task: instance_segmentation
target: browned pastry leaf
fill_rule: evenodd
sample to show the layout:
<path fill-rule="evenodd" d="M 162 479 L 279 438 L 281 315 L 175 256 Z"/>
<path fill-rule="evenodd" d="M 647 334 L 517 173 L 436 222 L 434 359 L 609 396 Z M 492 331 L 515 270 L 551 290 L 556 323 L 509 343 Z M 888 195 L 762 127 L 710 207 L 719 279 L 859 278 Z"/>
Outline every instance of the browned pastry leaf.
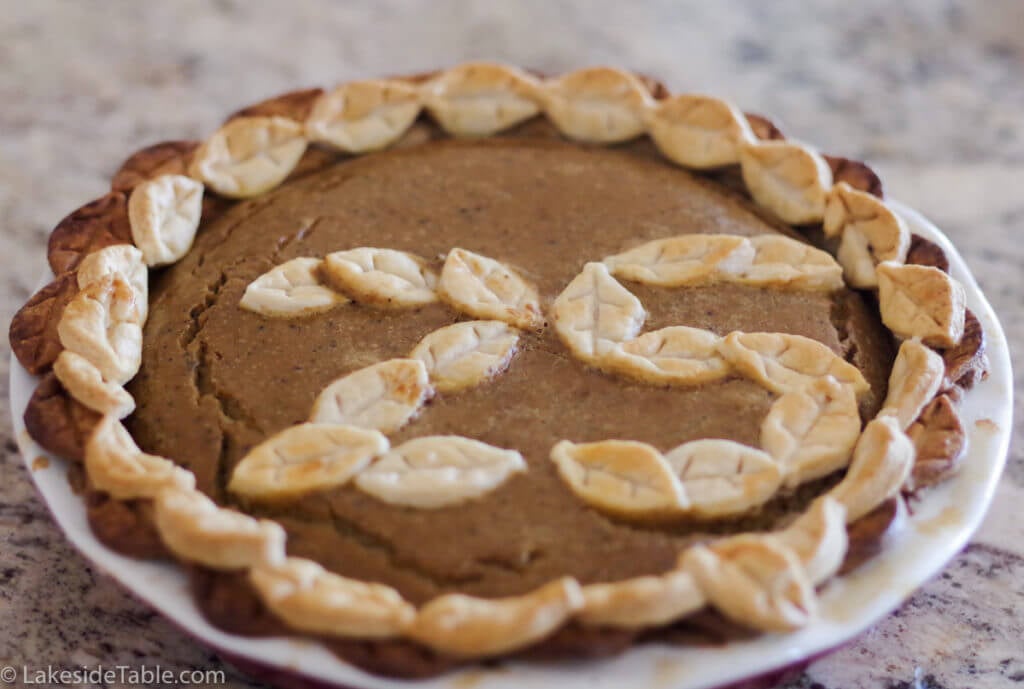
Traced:
<path fill-rule="evenodd" d="M 316 146 L 309 146 L 306 150 L 293 171 L 289 175 L 285 182 L 297 179 L 325 168 L 339 161 L 343 156 L 324 148 Z"/>
<path fill-rule="evenodd" d="M 86 494 L 87 517 L 92 530 L 100 541 L 112 549 L 126 556 L 141 559 L 160 559 L 170 556 L 157 531 L 152 516 L 152 506 L 150 501 L 123 501 L 111 499 L 106 493 L 92 490 Z"/>
<path fill-rule="evenodd" d="M 265 607 L 250 584 L 245 572 L 222 572 L 195 565 L 188 565 L 188 570 L 190 586 L 204 616 L 212 624 L 228 632 L 248 636 L 263 636 L 285 634 L 289 631 L 286 625 Z"/>
<path fill-rule="evenodd" d="M 854 188 L 871 194 L 879 198 L 884 198 L 882 183 L 877 174 L 866 163 L 843 157 L 824 155 L 824 158 L 832 171 L 834 183 L 845 182 Z"/>
<path fill-rule="evenodd" d="M 199 141 L 168 141 L 155 144 L 139 150 L 127 159 L 113 176 L 111 186 L 113 191 L 128 192 L 140 183 L 168 174 L 186 175 L 193 154 L 200 143 Z"/>
<path fill-rule="evenodd" d="M 762 140 L 784 140 L 786 137 L 773 121 L 761 114 L 749 113 L 744 113 L 755 135 Z"/>
<path fill-rule="evenodd" d="M 942 352 L 946 367 L 946 372 L 943 387 L 946 391 L 955 387 L 968 391 L 978 382 L 987 377 L 989 364 L 986 352 L 986 340 L 984 330 L 979 320 L 971 310 L 967 309 L 965 313 L 965 321 L 964 332 L 959 342 L 954 346 Z"/>
<path fill-rule="evenodd" d="M 912 234 L 910 246 L 906 258 L 906 264 L 929 266 L 940 269 L 944 272 L 949 273 L 949 264 L 948 259 L 943 249 L 933 242 L 917 234 Z"/>
<path fill-rule="evenodd" d="M 570 622 L 542 641 L 526 649 L 517 655 L 522 658 L 539 661 L 564 659 L 568 658 L 581 659 L 590 659 L 608 657 L 622 652 L 632 645 L 640 634 L 639 630 L 587 627 L 577 623 Z"/>
<path fill-rule="evenodd" d="M 99 414 L 85 407 L 70 397 L 52 372 L 41 380 L 29 401 L 24 414 L 24 421 L 29 435 L 44 449 L 58 456 L 78 462 L 83 460 L 85 442 L 101 418 Z"/>
<path fill-rule="evenodd" d="M 75 269 L 83 258 L 90 253 L 110 245 L 131 243 L 131 233 L 127 210 L 127 195 L 122 192 L 112 192 L 79 208 L 60 221 L 50 236 L 48 247 L 48 259 L 55 276 Z"/>
<path fill-rule="evenodd" d="M 304 122 L 307 118 L 315 101 L 323 92 L 322 88 L 313 88 L 291 91 L 259 102 L 237 111 L 229 116 L 226 121 L 230 121 L 239 117 L 284 117 L 299 122 Z"/>
<path fill-rule="evenodd" d="M 910 427 L 907 432 L 916 447 L 916 456 L 909 487 L 911 491 L 937 484 L 954 474 L 958 469 L 966 447 L 966 433 L 955 405 L 948 395 L 940 395 L 927 405 L 919 417 Z"/>
<path fill-rule="evenodd" d="M 661 81 L 643 73 L 634 73 L 655 100 L 661 100 L 671 96 L 670 92 L 666 85 Z"/>
<path fill-rule="evenodd" d="M 10 346 L 18 360 L 31 374 L 39 374 L 49 369 L 63 348 L 57 332 L 57 326 L 66 305 L 78 291 L 76 275 L 72 273 L 65 273 L 55 279 L 32 296 L 13 318 L 9 331 Z"/>
<path fill-rule="evenodd" d="M 465 664 L 465 661 L 439 655 L 431 650 L 415 643 L 399 639 L 384 641 L 365 641 L 332 639 L 323 641 L 329 649 L 344 660 L 370 673 L 408 679 L 422 679 L 436 676 Z"/>
<path fill-rule="evenodd" d="M 882 551 L 889 535 L 901 529 L 905 523 L 907 516 L 906 503 L 900 495 L 887 500 L 871 512 L 847 526 L 849 545 L 846 557 L 838 574 L 844 575 L 852 571 Z"/>

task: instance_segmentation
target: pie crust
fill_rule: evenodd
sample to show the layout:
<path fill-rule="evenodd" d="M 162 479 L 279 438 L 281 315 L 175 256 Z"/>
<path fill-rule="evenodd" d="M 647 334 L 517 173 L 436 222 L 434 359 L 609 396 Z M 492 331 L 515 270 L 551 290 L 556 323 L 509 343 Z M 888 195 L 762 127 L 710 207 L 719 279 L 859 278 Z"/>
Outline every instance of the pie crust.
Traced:
<path fill-rule="evenodd" d="M 955 405 L 960 395 L 985 373 L 984 337 L 939 249 L 910 234 L 868 167 L 786 138 L 772 123 L 710 96 L 670 95 L 630 72 L 599 66 L 548 79 L 505 65 L 474 63 L 416 78 L 380 80 L 287 94 L 237 113 L 204 142 L 167 142 L 134 154 L 114 177 L 112 192 L 61 220 L 50 238 L 49 259 L 57 278 L 29 301 L 11 323 L 12 349 L 32 373 L 46 373 L 26 413 L 26 426 L 43 447 L 84 463 L 90 488 L 118 501 L 144 501 L 163 546 L 181 561 L 244 574 L 260 603 L 291 628 L 322 637 L 410 640 L 440 655 L 461 660 L 504 655 L 533 646 L 567 626 L 630 630 L 662 627 L 707 607 L 746 627 L 773 632 L 799 628 L 815 615 L 815 588 L 840 571 L 853 529 L 895 497 L 948 476 L 962 454 L 964 433 Z M 786 236 L 687 235 L 650 242 L 587 264 L 549 306 L 523 269 L 453 246 L 437 272 L 427 258 L 385 247 L 361 247 L 276 265 L 248 286 L 239 306 L 269 318 L 293 318 L 354 302 L 375 308 L 413 309 L 441 300 L 471 319 L 429 333 L 406 358 L 386 360 L 342 377 L 320 393 L 308 420 L 268 439 L 235 467 L 229 489 L 247 501 L 276 501 L 347 482 L 380 500 L 426 511 L 481 498 L 526 466 L 519 452 L 456 436 L 425 436 L 392 447 L 387 436 L 412 421 L 428 398 L 478 386 L 514 367 L 520 331 L 552 326 L 571 355 L 615 376 L 650 385 L 691 386 L 738 374 L 775 395 L 757 448 L 717 438 L 687 442 L 666 453 L 637 441 L 559 442 L 550 457 L 569 489 L 592 508 L 638 522 L 719 518 L 753 510 L 777 493 L 848 467 L 844 478 L 790 525 L 776 532 L 744 534 L 692 545 L 665 574 L 583 586 L 566 576 L 524 595 L 494 600 L 448 593 L 415 608 L 390 587 L 340 577 L 309 560 L 286 556 L 282 526 L 220 506 L 196 489 L 193 473 L 139 449 L 120 421 L 135 404 L 123 387 L 139 370 L 147 308 L 147 270 L 184 257 L 201 225 L 235 199 L 259 196 L 304 167 L 332 161 L 310 142 L 354 154 L 413 143 L 421 108 L 454 136 L 490 136 L 542 114 L 568 139 L 606 145 L 649 135 L 662 157 L 685 168 L 738 168 L 744 189 L 765 212 L 792 226 L 818 225 L 839 244 L 836 256 Z M 877 291 L 882 320 L 902 342 L 882 411 L 862 429 L 857 398 L 869 388 L 860 370 L 817 341 L 782 333 L 734 332 L 724 335 L 679 325 L 641 333 L 648 313 L 620 279 L 667 288 L 730 284 L 784 291 L 830 292 L 846 285 Z"/>

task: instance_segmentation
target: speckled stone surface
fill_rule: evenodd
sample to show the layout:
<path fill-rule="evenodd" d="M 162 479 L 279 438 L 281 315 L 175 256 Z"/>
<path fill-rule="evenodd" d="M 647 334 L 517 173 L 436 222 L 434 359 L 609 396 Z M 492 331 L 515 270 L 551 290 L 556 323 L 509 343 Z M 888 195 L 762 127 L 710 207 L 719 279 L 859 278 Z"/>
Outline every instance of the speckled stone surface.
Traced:
<path fill-rule="evenodd" d="M 69 210 L 103 193 L 112 170 L 134 149 L 161 139 L 199 137 L 212 130 L 225 114 L 251 101 L 294 87 L 413 70 L 475 57 L 497 58 L 554 71 L 599 62 L 625 65 L 662 77 L 672 88 L 710 91 L 777 118 L 788 132 L 835 152 L 866 158 L 882 173 L 889 194 L 927 213 L 959 246 L 1000 315 L 1014 349 L 1018 396 L 1024 391 L 1024 114 L 1024 5 L 1019 0 L 814 2 L 564 2 L 337 2 L 302 0 L 279 4 L 239 2 L 79 2 L 0 0 L 0 322 L 6 323 L 43 275 L 45 239 L 53 224 Z M 1024 687 L 1024 521 L 1017 512 L 1024 501 L 1024 427 L 1019 410 L 1011 456 L 994 508 L 971 546 L 899 610 L 849 646 L 816 662 L 782 686 L 792 689 Z M 10 435 L 6 354 L 0 361 L 0 472 L 0 665 L 161 665 L 168 668 L 221 667 L 220 661 L 93 570 L 69 547 L 37 497 Z M 227 687 L 258 686 L 227 667 Z"/>

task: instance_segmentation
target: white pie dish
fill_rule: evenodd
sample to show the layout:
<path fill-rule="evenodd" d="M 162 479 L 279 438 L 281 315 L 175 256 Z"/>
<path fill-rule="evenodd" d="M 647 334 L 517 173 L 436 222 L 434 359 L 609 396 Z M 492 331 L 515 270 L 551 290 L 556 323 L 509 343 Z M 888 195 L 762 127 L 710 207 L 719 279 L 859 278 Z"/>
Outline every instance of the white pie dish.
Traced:
<path fill-rule="evenodd" d="M 937 242 L 948 253 L 952 275 L 965 285 L 968 306 L 978 317 L 986 333 L 992 374 L 967 395 L 961 410 L 970 441 L 963 471 L 950 481 L 926 492 L 915 508 L 907 529 L 891 540 L 881 554 L 850 575 L 831 582 L 820 595 L 821 618 L 799 632 L 785 635 L 766 635 L 713 648 L 683 648 L 644 643 L 611 660 L 552 664 L 503 663 L 496 668 L 477 668 L 415 683 L 419 687 L 465 687 L 468 680 L 481 689 L 542 686 L 579 687 L 622 686 L 689 689 L 717 686 L 764 674 L 846 643 L 903 601 L 912 591 L 937 572 L 961 548 L 982 519 L 1005 461 L 1011 427 L 1012 383 L 1008 352 L 1001 326 L 958 253 L 940 231 L 914 211 L 894 203 L 913 231 Z M 406 687 L 411 683 L 369 675 L 343 663 L 319 645 L 308 641 L 279 639 L 254 640 L 227 634 L 206 623 L 193 603 L 183 570 L 175 564 L 137 561 L 117 555 L 98 542 L 87 525 L 83 501 L 70 491 L 64 461 L 51 461 L 48 467 L 32 470 L 36 457 L 47 454 L 28 438 L 21 416 L 36 382 L 12 359 L 10 387 L 15 430 L 19 445 L 41 494 L 72 543 L 94 563 L 197 639 L 231 656 L 301 674 L 323 682 L 356 687 Z"/>

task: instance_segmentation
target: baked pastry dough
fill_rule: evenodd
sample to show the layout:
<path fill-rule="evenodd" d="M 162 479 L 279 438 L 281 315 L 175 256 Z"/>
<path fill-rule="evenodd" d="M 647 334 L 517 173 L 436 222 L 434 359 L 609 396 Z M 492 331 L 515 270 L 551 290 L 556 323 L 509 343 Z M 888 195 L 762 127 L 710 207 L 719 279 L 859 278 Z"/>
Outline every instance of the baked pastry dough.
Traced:
<path fill-rule="evenodd" d="M 779 235 L 761 235 L 746 240 L 755 248 L 752 261 L 740 271 L 731 276 L 727 281 L 759 287 L 809 291 L 833 291 L 844 287 L 842 269 L 831 255 L 804 243 Z"/>
<path fill-rule="evenodd" d="M 344 152 L 356 154 L 382 149 L 396 142 L 415 121 L 421 109 L 419 90 L 415 86 L 399 80 L 371 80 L 347 83 L 325 93 L 316 100 L 305 123 L 305 133 L 311 141 L 328 145 Z"/>
<path fill-rule="evenodd" d="M 888 384 L 888 393 L 880 413 L 893 413 L 899 422 L 901 428 L 905 430 L 917 419 L 923 409 L 937 394 L 942 384 L 945 371 L 945 363 L 941 355 L 916 340 L 906 340 L 901 345 L 893 365 Z"/>
<path fill-rule="evenodd" d="M 564 439 L 552 448 L 551 459 L 555 464 L 561 477 L 571 491 L 586 503 L 608 513 L 626 517 L 649 519 L 662 519 L 679 514 L 685 503 L 683 487 L 672 468 L 655 448 L 642 442 L 610 440 L 591 443 L 575 444 Z"/>
<path fill-rule="evenodd" d="M 154 516 L 156 527 L 165 545 L 180 558 L 218 570 L 235 570 L 251 568 L 261 564 L 281 562 L 285 557 L 285 532 L 279 524 L 270 520 L 254 518 L 233 510 L 220 507 L 199 491 L 168 488 L 158 493 L 154 502 Z"/>
<path fill-rule="evenodd" d="M 646 111 L 653 103 L 646 88 L 633 74 L 609 67 L 595 67 L 579 70 L 545 82 L 543 91 L 546 114 L 561 132 L 570 138 L 582 141 L 609 143 L 625 141 L 641 135 L 645 130 Z"/>
<path fill-rule="evenodd" d="M 669 287 L 711 284 L 725 280 L 729 275 L 736 275 L 752 263 L 755 250 L 746 238 L 733 235 L 711 234 L 689 234 L 651 241 L 619 254 L 605 258 L 603 262 L 611 274 L 623 279 L 654 285 Z"/>
<path fill-rule="evenodd" d="M 428 334 L 413 350 L 409 357 L 423 362 L 433 386 L 438 392 L 449 393 L 475 386 L 492 378 L 507 368 L 516 352 L 519 339 L 518 333 L 503 321 L 469 321 L 456 323 Z"/>
<path fill-rule="evenodd" d="M 830 375 L 841 384 L 850 386 L 858 394 L 868 391 L 869 386 L 859 369 L 842 359 L 824 344 L 802 336 L 782 333 L 751 333 L 733 332 L 722 339 L 719 345 L 719 352 L 736 370 L 775 393 L 783 394 L 804 389 L 818 379 Z"/>
<path fill-rule="evenodd" d="M 789 140 L 747 142 L 740 149 L 740 161 L 743 180 L 755 202 L 771 211 L 783 221 L 792 224 L 806 224 L 821 221 L 824 215 L 826 194 L 832 185 L 832 175 L 828 164 L 816 151 L 805 145 Z"/>
<path fill-rule="evenodd" d="M 608 369 L 635 379 L 656 384 L 687 385 L 698 385 L 722 379 L 730 373 L 730 367 L 718 352 L 719 337 L 710 331 L 684 326 L 671 326 L 646 333 L 612 347 L 602 364 Z"/>
<path fill-rule="evenodd" d="M 196 479 L 191 472 L 175 464 L 171 460 L 142 452 L 124 426 L 114 416 L 106 415 L 97 423 L 86 443 L 84 451 L 84 463 L 92 486 L 116 499 L 127 500 L 154 497 L 165 489 L 192 490 Z"/>
<path fill-rule="evenodd" d="M 962 286 L 943 271 L 929 266 L 903 265 L 891 262 L 882 262 L 877 268 L 880 308 L 884 324 L 899 337 L 907 339 L 917 337 L 930 346 L 950 347 L 956 344 L 963 335 L 965 318 L 965 293 Z"/>
<path fill-rule="evenodd" d="M 525 595 L 500 599 L 482 599 L 459 594 L 449 594 L 433 599 L 420 609 L 414 622 L 408 631 L 409 636 L 430 648 L 450 656 L 479 658 L 503 654 L 528 646 L 552 633 L 566 622 L 583 604 L 583 597 L 577 580 L 567 577 L 555 580 Z"/>
<path fill-rule="evenodd" d="M 633 629 L 666 624 L 695 612 L 705 606 L 706 600 L 691 574 L 681 569 L 676 569 L 657 576 L 644 576 L 616 582 L 586 585 L 582 589 L 584 604 L 576 619 L 588 626 Z"/>
<path fill-rule="evenodd" d="M 103 248 L 86 255 L 79 264 L 76 274 L 78 289 L 82 290 L 111 276 L 120 276 L 131 288 L 140 327 L 145 324 L 148 316 L 148 271 L 141 251 L 130 244 L 115 244 Z"/>
<path fill-rule="evenodd" d="M 264 604 L 278 617 L 296 629 L 331 636 L 368 639 L 392 638 L 402 633 L 415 618 L 415 609 L 395 590 L 387 586 L 346 578 L 327 571 L 315 561 L 288 556 L 284 561 L 258 565 L 249 572 L 249 579 Z"/>
<path fill-rule="evenodd" d="M 853 386 L 840 384 L 830 375 L 815 380 L 805 387 L 783 394 L 774 401 L 761 425 L 760 445 L 785 468 L 785 486 L 792 487 L 829 474 L 847 464 L 861 431 L 861 421 Z"/>
<path fill-rule="evenodd" d="M 64 348 L 81 356 L 95 366 L 107 382 L 122 385 L 135 376 L 141 364 L 142 336 L 140 307 L 134 289 L 119 275 L 106 276 L 82 289 L 66 306 L 58 324 L 58 334 Z"/>
<path fill-rule="evenodd" d="M 602 358 L 618 345 L 634 338 L 642 327 L 646 314 L 639 300 L 609 274 L 608 268 L 600 263 L 588 263 L 555 300 L 552 309 L 554 326 L 560 338 L 573 353 L 584 361 L 600 366 Z"/>
<path fill-rule="evenodd" d="M 242 308 L 269 317 L 291 318 L 324 312 L 349 301 L 346 297 L 325 286 L 321 277 L 324 261 L 314 258 L 296 258 L 275 267 L 248 285 L 239 304 Z"/>
<path fill-rule="evenodd" d="M 536 287 L 502 263 L 464 249 L 456 248 L 450 251 L 444 263 L 437 288 L 440 298 L 460 311 L 475 318 L 504 321 L 516 327 L 527 329 L 540 327 L 544 320 Z"/>
<path fill-rule="evenodd" d="M 387 438 L 377 431 L 359 427 L 318 423 L 308 423 L 290 427 L 272 436 L 254 448 L 234 467 L 228 487 L 231 492 L 246 498 L 257 500 L 286 500 L 298 497 L 310 492 L 342 486 L 370 463 L 373 458 L 386 452 L 390 446 Z"/>
<path fill-rule="evenodd" d="M 915 453 L 914 445 L 902 430 L 895 415 L 888 414 L 879 416 L 867 424 L 856 446 L 848 472 L 843 481 L 833 488 L 828 494 L 846 507 L 848 524 L 867 514 L 887 499 L 898 493 L 909 475 L 914 461 Z"/>
<path fill-rule="evenodd" d="M 453 505 L 477 498 L 497 488 L 512 475 L 526 470 L 526 464 L 519 452 L 494 447 L 478 441 L 457 436 L 426 436 L 407 441 L 382 456 L 356 478 L 356 485 L 362 490 L 387 503 L 430 509 Z"/>
<path fill-rule="evenodd" d="M 146 265 L 153 267 L 171 264 L 181 259 L 190 249 L 197 232 L 202 212 L 203 184 L 184 175 L 164 175 L 151 180 L 142 182 L 134 188 L 129 199 L 128 210 L 133 242 L 142 251 Z"/>
<path fill-rule="evenodd" d="M 859 288 L 874 288 L 878 283 L 874 268 L 880 261 L 904 262 L 910 246 L 911 235 L 904 222 L 885 202 L 872 194 L 855 189 L 844 182 L 839 182 L 829 192 L 823 225 L 826 236 L 841 236 L 841 241 L 837 253 L 837 259 L 843 265 L 846 281 L 852 286 Z"/>
<path fill-rule="evenodd" d="M 743 513 L 765 502 L 775 494 L 782 482 L 783 472 L 779 464 L 765 452 L 733 441 L 721 439 L 703 439 L 685 443 L 666 453 L 663 458 L 681 482 L 682 494 L 681 505 L 683 511 L 702 517 L 719 517 Z"/>
<path fill-rule="evenodd" d="M 433 393 L 428 377 L 428 370 L 422 361 L 416 358 L 387 360 L 358 370 L 334 381 L 325 388 L 314 403 L 310 418 L 311 423 L 345 425 L 377 430 L 383 433 L 392 433 L 406 424 L 416 416 L 425 402 Z"/>
<path fill-rule="evenodd" d="M 55 375 L 72 397 L 87 407 L 101 414 L 120 419 L 130 415 L 135 408 L 135 402 L 131 395 L 121 386 L 104 380 L 100 370 L 83 357 L 66 349 L 58 356 L 53 365 Z"/>
<path fill-rule="evenodd" d="M 508 128 L 540 113 L 540 83 L 531 75 L 517 68 L 499 64 L 478 62 L 463 64 L 443 72 L 422 87 L 423 96 L 428 110 L 433 118 L 449 133 L 458 136 L 487 136 Z"/>
<path fill-rule="evenodd" d="M 411 254 L 395 250 L 363 247 L 329 254 L 324 260 L 324 270 L 331 283 L 337 288 L 356 301 L 384 308 L 401 308 L 417 306 L 438 301 L 434 288 L 438 279 L 422 259 Z"/>
<path fill-rule="evenodd" d="M 816 586 L 829 579 L 838 572 L 844 561 L 848 548 L 848 536 L 846 528 L 846 510 L 843 504 L 828 495 L 816 499 L 811 507 L 784 530 L 771 534 L 771 538 L 777 541 L 797 555 L 803 566 L 810 583 Z"/>
<path fill-rule="evenodd" d="M 682 94 L 663 99 L 651 110 L 648 120 L 648 132 L 662 154 L 672 161 L 689 168 L 706 169 L 739 163 L 740 144 L 754 141 L 755 137 L 743 113 L 726 101 L 708 96 L 692 94 Z"/>
<path fill-rule="evenodd" d="M 237 199 L 257 196 L 279 185 L 294 170 L 306 149 L 307 144 L 302 125 L 290 119 L 276 117 L 239 117 L 228 122 L 202 144 L 194 154 L 188 173 L 220 195 Z"/>
<path fill-rule="evenodd" d="M 802 627 L 815 615 L 817 606 L 813 588 L 796 554 L 780 542 L 768 536 L 741 535 L 721 540 L 708 546 L 697 545 L 684 552 L 680 559 L 681 566 L 693 575 L 711 604 L 727 617 L 744 625 L 767 631 L 783 632 Z"/>

